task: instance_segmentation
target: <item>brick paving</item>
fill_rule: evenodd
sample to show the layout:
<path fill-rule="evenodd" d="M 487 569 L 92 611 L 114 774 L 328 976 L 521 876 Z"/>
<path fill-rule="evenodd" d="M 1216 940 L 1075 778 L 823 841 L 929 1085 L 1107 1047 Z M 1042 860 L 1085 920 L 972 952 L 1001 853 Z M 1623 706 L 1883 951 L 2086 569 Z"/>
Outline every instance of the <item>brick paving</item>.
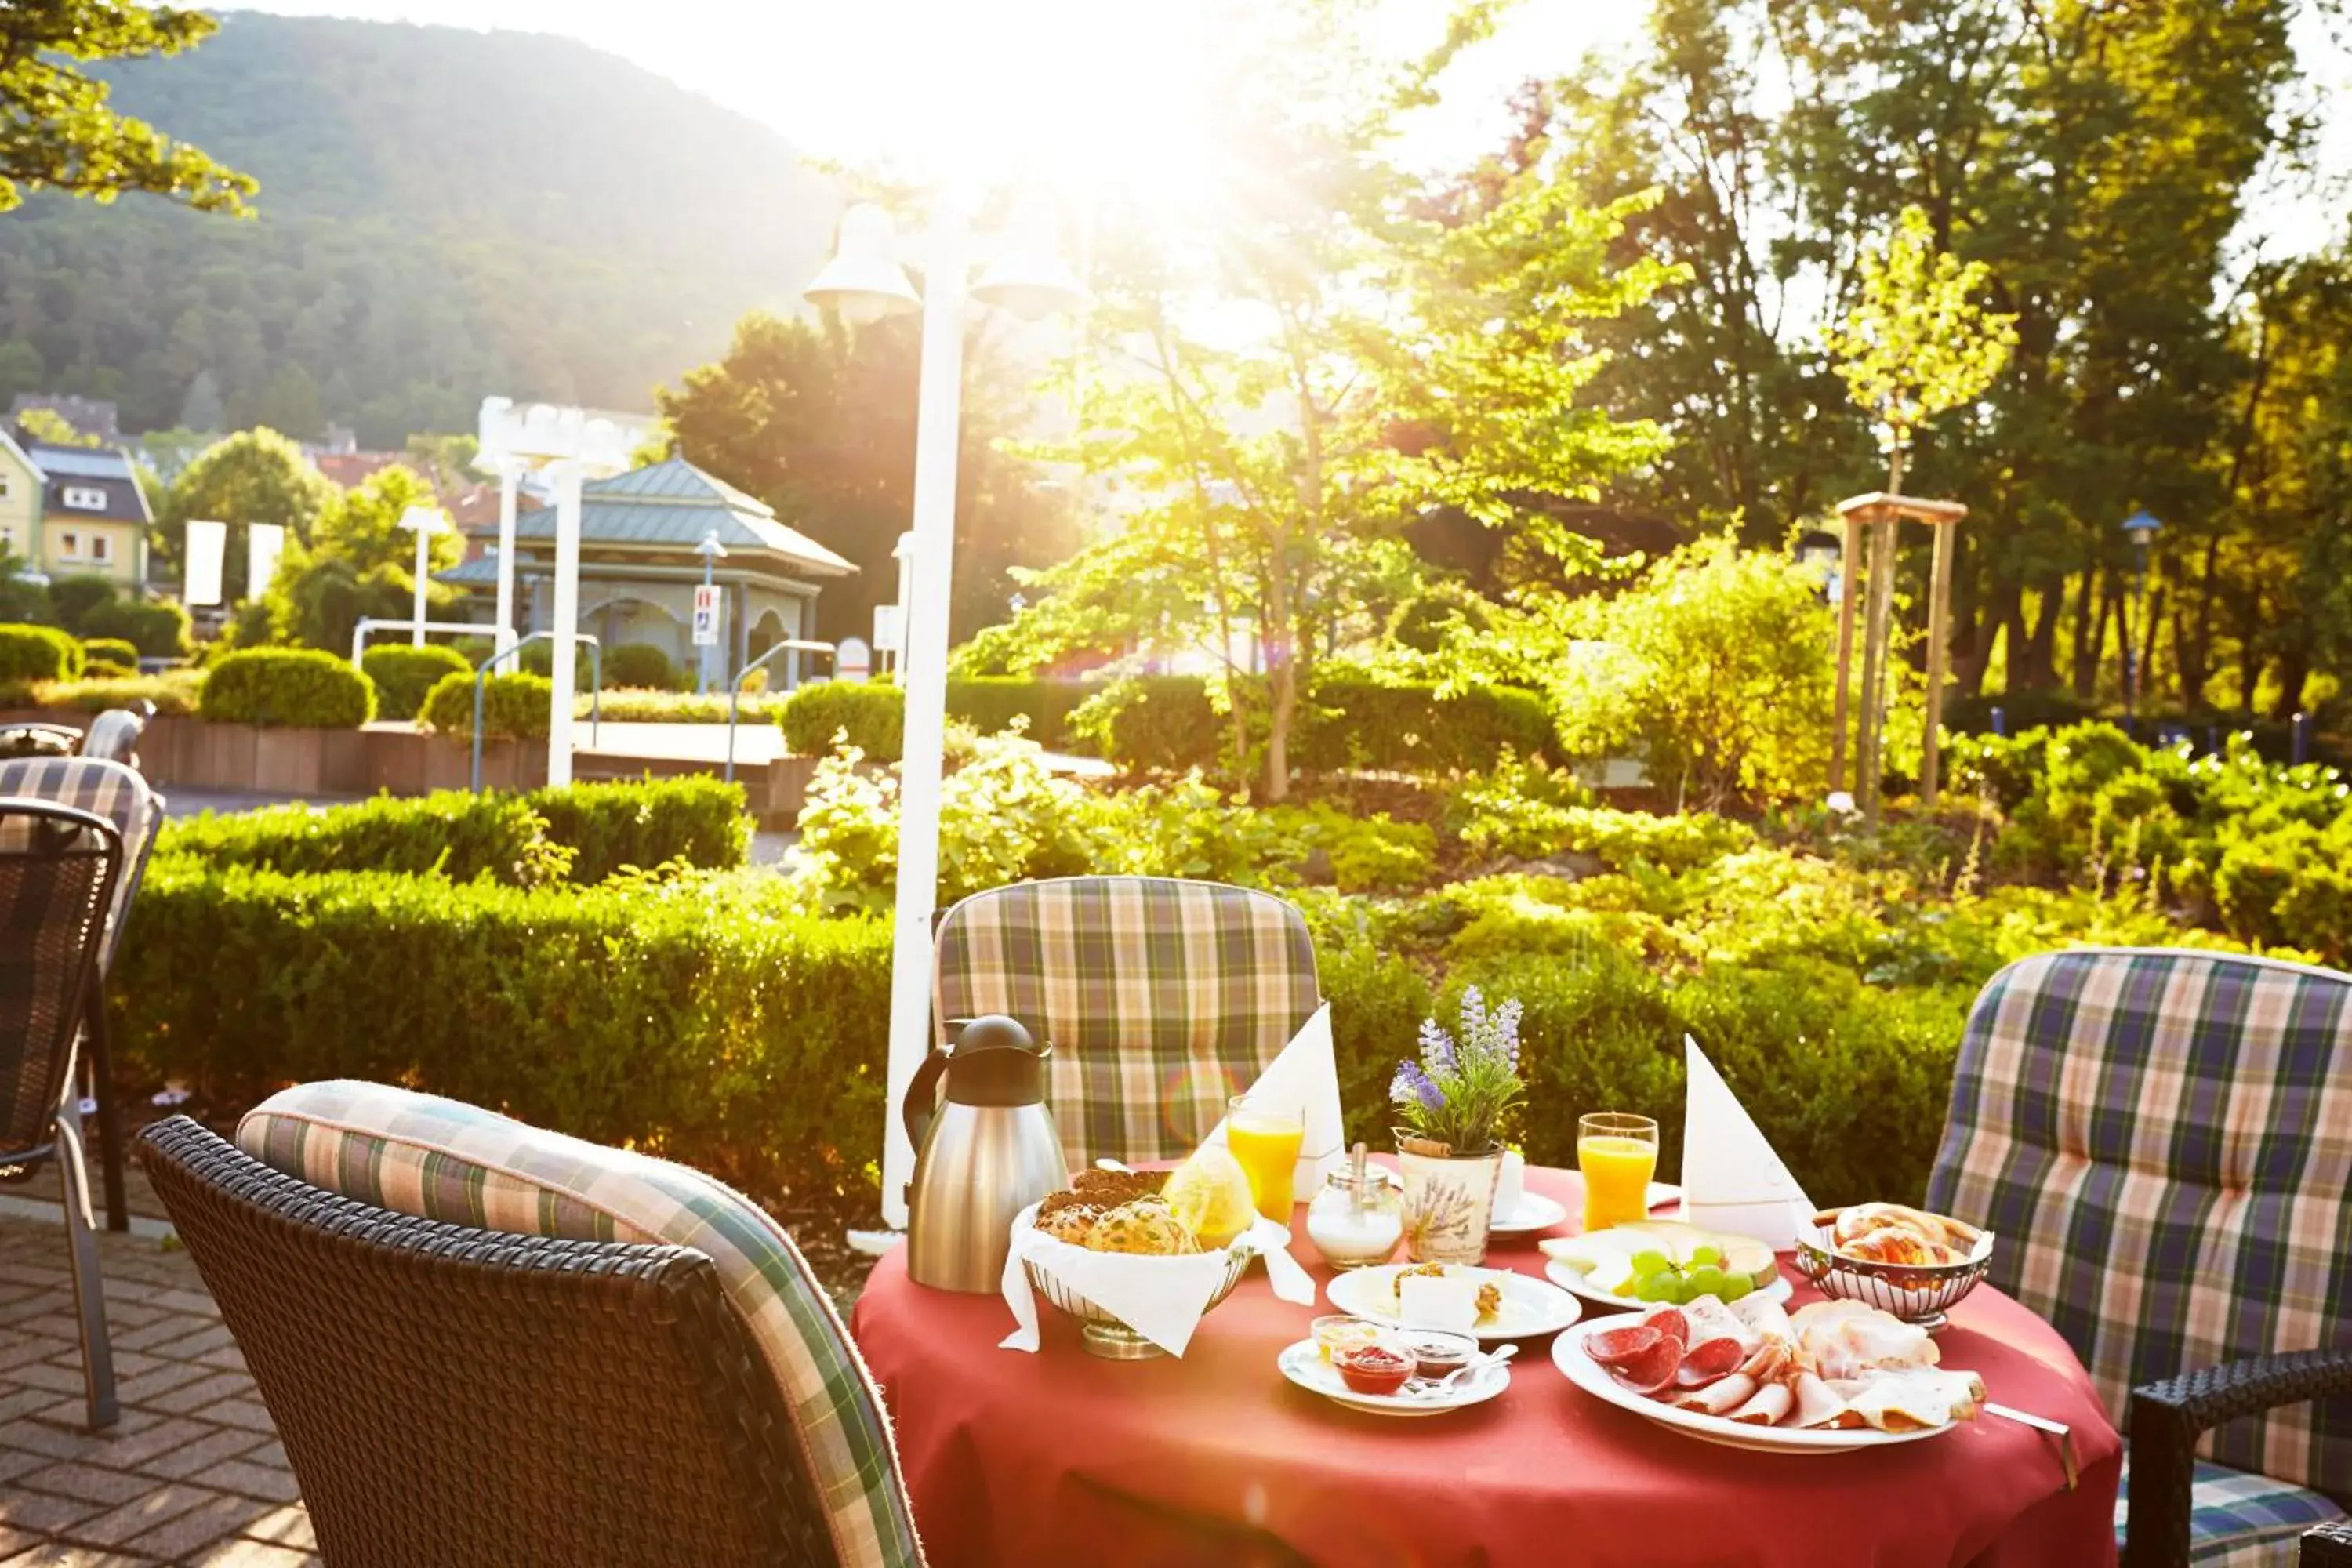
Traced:
<path fill-rule="evenodd" d="M 291 1470 L 240 1357 L 185 1253 L 151 1236 L 102 1234 L 100 1245 L 122 1415 L 120 1424 L 101 1434 L 86 1431 L 81 1367 L 64 1230 L 56 1223 L 0 1213 L 0 1568 L 112 1568 L 118 1564 L 201 1564 L 207 1568 L 293 1568 L 320 1563 Z M 47 1174 L 24 1192 L 45 1197 L 55 1191 Z"/>

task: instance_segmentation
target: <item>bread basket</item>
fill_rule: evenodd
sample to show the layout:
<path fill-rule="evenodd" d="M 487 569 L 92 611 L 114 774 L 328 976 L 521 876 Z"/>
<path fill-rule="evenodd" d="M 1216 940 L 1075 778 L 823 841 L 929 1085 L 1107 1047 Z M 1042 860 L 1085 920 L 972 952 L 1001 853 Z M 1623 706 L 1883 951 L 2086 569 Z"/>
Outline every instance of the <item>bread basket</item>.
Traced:
<path fill-rule="evenodd" d="M 1026 1258 L 1024 1264 L 1033 1289 L 1045 1301 L 1080 1322 L 1083 1346 L 1089 1353 L 1111 1360 L 1142 1360 L 1166 1353 L 1123 1321 L 1040 1268 L 1034 1258 Z M 1244 1237 L 1224 1249 L 1229 1260 L 1222 1279 L 1203 1310 L 1203 1316 L 1232 1294 L 1258 1250 L 1251 1240 Z M 1133 1266 L 1147 1268 L 1160 1259 L 1139 1257 L 1132 1260 Z"/>
<path fill-rule="evenodd" d="M 1947 1325 L 1949 1310 L 1969 1294 L 1988 1272 L 1993 1250 L 1993 1233 L 1946 1220 L 1955 1232 L 1973 1238 L 1969 1257 L 1960 1262 L 1948 1264 L 1887 1264 L 1854 1258 L 1833 1250 L 1832 1228 L 1843 1209 L 1830 1209 L 1813 1215 L 1813 1231 L 1798 1235 L 1794 1260 L 1798 1272 L 1829 1298 L 1856 1301 L 1883 1310 L 1906 1322 L 1933 1331 Z"/>

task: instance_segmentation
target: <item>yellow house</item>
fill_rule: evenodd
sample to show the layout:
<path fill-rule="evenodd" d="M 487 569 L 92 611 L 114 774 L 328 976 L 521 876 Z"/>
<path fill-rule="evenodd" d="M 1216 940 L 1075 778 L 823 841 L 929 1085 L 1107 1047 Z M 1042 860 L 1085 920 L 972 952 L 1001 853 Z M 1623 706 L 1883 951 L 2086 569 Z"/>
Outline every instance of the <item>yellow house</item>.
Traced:
<path fill-rule="evenodd" d="M 46 477 L 27 453 L 4 431 L 0 431 L 0 555 L 37 566 L 40 549 L 39 529 Z"/>
<path fill-rule="evenodd" d="M 146 572 L 146 541 L 152 515 L 127 454 L 117 448 L 83 448 L 28 443 L 24 451 L 45 479 L 39 510 L 37 566 L 52 579 L 78 575 L 104 576 L 134 594 L 144 584 Z"/>

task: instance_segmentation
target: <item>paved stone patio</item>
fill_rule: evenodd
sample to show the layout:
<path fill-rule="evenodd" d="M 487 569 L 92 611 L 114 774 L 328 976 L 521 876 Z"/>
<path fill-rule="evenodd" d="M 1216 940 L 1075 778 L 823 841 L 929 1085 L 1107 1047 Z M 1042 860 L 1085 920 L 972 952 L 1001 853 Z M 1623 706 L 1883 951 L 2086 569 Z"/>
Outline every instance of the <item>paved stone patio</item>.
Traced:
<path fill-rule="evenodd" d="M 152 1235 L 101 1235 L 100 1247 L 122 1415 L 119 1425 L 100 1435 L 85 1430 L 83 1383 L 64 1230 L 56 1223 L 0 1213 L 0 1568 L 94 1568 L 165 1563 L 233 1568 L 291 1568 L 320 1562 L 292 1473 L 240 1356 L 186 1254 Z M 47 1173 L 20 1192 L 46 1199 L 56 1191 Z"/>

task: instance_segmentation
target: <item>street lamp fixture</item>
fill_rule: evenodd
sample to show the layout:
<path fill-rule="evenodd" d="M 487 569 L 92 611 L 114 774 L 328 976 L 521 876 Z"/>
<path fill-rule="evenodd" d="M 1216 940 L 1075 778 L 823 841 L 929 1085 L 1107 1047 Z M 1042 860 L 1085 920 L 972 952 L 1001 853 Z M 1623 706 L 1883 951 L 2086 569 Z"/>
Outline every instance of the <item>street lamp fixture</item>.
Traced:
<path fill-rule="evenodd" d="M 860 326 L 919 310 L 922 302 L 904 269 L 891 255 L 896 228 L 889 213 L 874 203 L 860 203 L 848 207 L 840 223 L 835 254 L 803 291 L 813 302 L 835 309 L 845 321 Z"/>
<path fill-rule="evenodd" d="M 2142 624 L 2147 620 L 2147 574 L 2153 537 L 2163 524 L 2155 516 L 2140 507 L 2120 525 L 2133 544 L 2136 561 L 2137 599 Z M 2142 679 L 2133 632 L 2131 606 L 2126 603 L 2122 630 L 2125 709 L 2127 720 L 2135 713 Z"/>
<path fill-rule="evenodd" d="M 407 507 L 397 525 L 415 534 L 412 635 L 412 647 L 423 647 L 426 617 L 426 588 L 431 538 L 449 529 L 447 519 L 437 508 L 418 504 Z"/>

